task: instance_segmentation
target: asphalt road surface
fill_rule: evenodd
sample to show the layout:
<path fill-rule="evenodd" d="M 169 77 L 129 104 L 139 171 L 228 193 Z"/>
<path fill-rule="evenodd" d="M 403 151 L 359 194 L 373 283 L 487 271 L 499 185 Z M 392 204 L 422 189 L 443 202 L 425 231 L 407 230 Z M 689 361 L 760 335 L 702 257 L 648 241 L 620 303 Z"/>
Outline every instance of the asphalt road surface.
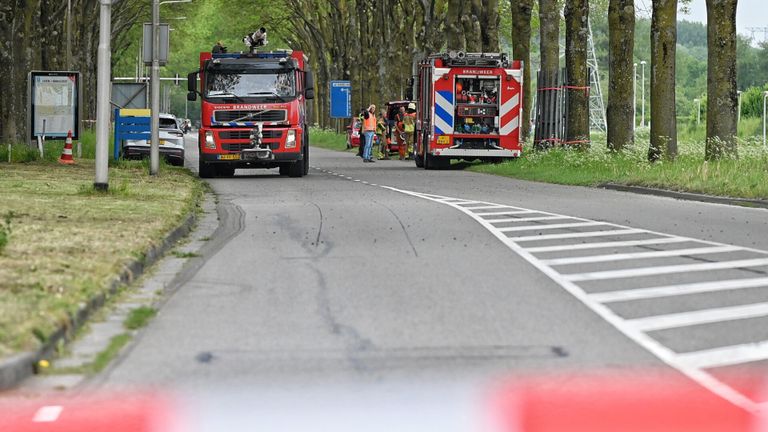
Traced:
<path fill-rule="evenodd" d="M 312 149 L 310 176 L 299 179 L 280 177 L 276 171 L 239 171 L 235 177 L 209 180 L 226 215 L 222 220 L 230 234 L 189 280 L 174 293 L 156 317 L 112 367 L 90 381 L 93 387 L 110 389 L 243 385 L 267 387 L 318 385 L 341 382 L 450 381 L 516 374 L 559 376 L 606 371 L 614 374 L 669 373 L 746 409 L 756 409 L 767 400 L 755 380 L 743 379 L 742 372 L 766 371 L 768 361 L 768 211 L 684 201 L 618 192 L 520 181 L 456 170 L 424 171 L 407 162 L 393 160 L 366 164 L 351 154 Z M 188 140 L 188 166 L 196 167 L 194 144 Z"/>

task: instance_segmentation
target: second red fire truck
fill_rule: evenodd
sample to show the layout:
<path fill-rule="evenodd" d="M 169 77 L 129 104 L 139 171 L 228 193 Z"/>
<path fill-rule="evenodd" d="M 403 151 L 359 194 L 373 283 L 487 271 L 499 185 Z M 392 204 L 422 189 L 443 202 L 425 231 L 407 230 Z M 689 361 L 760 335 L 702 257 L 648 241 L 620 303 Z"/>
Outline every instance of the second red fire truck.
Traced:
<path fill-rule="evenodd" d="M 415 161 L 417 166 L 429 169 L 440 169 L 448 167 L 452 159 L 495 161 L 521 156 L 520 124 L 522 116 L 522 64 L 518 61 L 510 61 L 506 54 L 492 53 L 466 53 L 453 51 L 448 53 L 431 55 L 420 63 L 418 76 L 414 88 L 414 96 L 417 100 L 417 122 L 415 142 Z"/>

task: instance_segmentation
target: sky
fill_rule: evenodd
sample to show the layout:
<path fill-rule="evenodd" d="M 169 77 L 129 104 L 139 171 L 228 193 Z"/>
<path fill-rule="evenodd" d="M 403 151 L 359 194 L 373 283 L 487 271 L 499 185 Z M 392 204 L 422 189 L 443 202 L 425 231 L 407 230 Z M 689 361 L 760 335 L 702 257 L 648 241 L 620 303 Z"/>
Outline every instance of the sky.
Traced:
<path fill-rule="evenodd" d="M 749 36 L 752 33 L 746 28 L 751 27 L 768 27 L 768 0 L 738 0 L 737 13 L 737 33 Z M 690 7 L 690 14 L 679 14 L 678 19 L 681 20 L 696 21 L 706 23 L 706 4 L 705 0 L 692 0 Z M 644 4 L 650 9 L 651 0 L 636 0 L 636 4 L 642 8 Z M 764 39 L 764 34 L 760 33 L 755 35 L 756 42 Z"/>

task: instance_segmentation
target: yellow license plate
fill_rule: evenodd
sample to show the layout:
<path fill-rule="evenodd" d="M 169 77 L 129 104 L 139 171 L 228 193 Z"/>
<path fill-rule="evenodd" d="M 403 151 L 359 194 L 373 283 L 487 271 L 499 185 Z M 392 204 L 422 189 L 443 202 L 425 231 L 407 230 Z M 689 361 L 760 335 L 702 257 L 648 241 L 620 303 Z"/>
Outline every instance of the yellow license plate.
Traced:
<path fill-rule="evenodd" d="M 239 160 L 240 158 L 240 154 L 225 154 L 223 155 L 219 155 L 218 158 L 220 160 Z"/>
<path fill-rule="evenodd" d="M 160 145 L 166 145 L 168 142 L 165 140 L 160 140 Z"/>
<path fill-rule="evenodd" d="M 441 144 L 445 145 L 446 144 L 450 144 L 450 137 L 446 135 L 439 135 L 437 139 L 437 144 Z"/>

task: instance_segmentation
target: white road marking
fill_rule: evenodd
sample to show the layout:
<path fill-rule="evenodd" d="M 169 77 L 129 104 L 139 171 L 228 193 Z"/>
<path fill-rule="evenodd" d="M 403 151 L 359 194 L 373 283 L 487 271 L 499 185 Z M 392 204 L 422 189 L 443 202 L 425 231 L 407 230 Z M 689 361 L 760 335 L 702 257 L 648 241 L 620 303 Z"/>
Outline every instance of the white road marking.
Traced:
<path fill-rule="evenodd" d="M 38 409 L 35 414 L 32 421 L 38 423 L 49 423 L 57 421 L 60 415 L 63 410 L 63 406 L 54 405 L 49 406 L 44 406 Z"/>
<path fill-rule="evenodd" d="M 497 223 L 520 222 L 539 221 L 550 220 L 575 219 L 570 217 L 562 216 L 544 216 L 540 217 L 518 218 L 487 219 L 486 221 L 490 223 Z"/>
<path fill-rule="evenodd" d="M 722 281 L 709 282 L 674 285 L 606 292 L 601 293 L 589 294 L 594 301 L 604 303 L 626 301 L 693 294 L 729 290 L 733 290 L 760 287 L 768 287 L 768 278 L 756 278 L 752 279 L 738 279 Z"/>
<path fill-rule="evenodd" d="M 459 204 L 471 204 L 502 205 L 488 202 L 473 201 L 416 192 L 380 185 L 381 188 L 447 205 L 464 213 L 476 221 L 510 249 L 551 279 L 622 333 L 653 354 L 663 362 L 687 376 L 712 392 L 739 407 L 754 412 L 760 410 L 763 406 L 712 375 L 704 368 L 768 359 L 768 341 L 682 354 L 675 352 L 619 316 L 611 308 L 595 300 L 611 294 L 588 294 L 570 278 L 577 275 L 563 275 L 536 257 L 534 253 L 600 248 L 623 247 L 683 242 L 690 242 L 712 246 L 728 246 L 720 243 L 664 234 L 648 230 L 636 229 L 616 224 L 602 223 L 618 229 L 607 231 L 516 237 L 509 237 L 490 222 L 487 216 L 531 213 L 536 213 L 591 222 L 595 221 L 522 208 L 512 212 L 475 213 Z M 518 243 L 527 241 L 627 235 L 628 234 L 644 234 L 657 236 L 650 239 L 569 245 L 560 245 L 526 248 Z M 738 266 L 754 265 L 768 260 L 729 261 L 725 268 L 730 268 L 738 262 Z M 766 251 L 750 248 L 739 248 L 739 250 L 768 255 Z M 657 287 L 663 289 L 655 294 L 669 294 L 675 287 Z M 703 289 L 701 285 L 697 288 L 689 283 L 690 290 Z M 710 266 L 723 263 L 706 263 Z"/>
<path fill-rule="evenodd" d="M 688 367 L 704 369 L 727 366 L 751 362 L 764 360 L 768 359 L 768 341 L 761 341 L 763 342 L 752 343 L 716 348 L 688 353 L 678 354 L 680 362 Z"/>
<path fill-rule="evenodd" d="M 754 318 L 768 315 L 768 303 L 757 303 L 745 305 L 701 310 L 654 316 L 628 320 L 627 324 L 645 332 L 696 325 L 712 323 L 732 320 Z"/>
<path fill-rule="evenodd" d="M 561 245 L 539 247 L 527 248 L 526 250 L 532 253 L 558 252 L 562 251 L 581 250 L 620 247 L 629 247 L 649 245 L 663 244 L 685 242 L 691 241 L 691 239 L 680 237 L 659 237 L 661 238 L 627 241 L 619 241 L 592 243 L 585 243 Z"/>
<path fill-rule="evenodd" d="M 496 228 L 501 232 L 516 232 L 520 231 L 541 230 L 559 229 L 568 228 L 572 228 L 605 225 L 603 222 L 580 222 L 576 223 L 554 224 L 548 225 L 544 224 L 521 226 L 510 227 Z"/>
<path fill-rule="evenodd" d="M 509 208 L 511 208 L 507 206 L 493 205 L 484 205 L 484 206 L 464 207 L 467 210 L 474 210 L 472 211 L 479 210 L 494 209 Z"/>
<path fill-rule="evenodd" d="M 644 232 L 643 230 L 635 229 L 624 229 L 622 230 L 598 231 L 582 233 L 570 233 L 560 234 L 540 235 L 516 237 L 511 237 L 508 239 L 517 242 L 537 241 L 546 240 L 581 238 L 593 237 L 614 236 L 636 234 Z"/>
<path fill-rule="evenodd" d="M 577 257 L 543 260 L 545 264 L 552 266 L 615 261 L 635 259 L 644 259 L 690 255 L 697 255 L 727 252 L 741 250 L 739 246 L 718 246 L 702 248 L 691 248 L 648 252 L 628 253 L 623 253 Z"/>
<path fill-rule="evenodd" d="M 524 214 L 537 213 L 541 213 L 536 211 L 530 210 L 510 210 L 512 211 L 491 212 L 483 213 L 479 213 L 478 216 L 488 216 L 507 215 Z"/>
<path fill-rule="evenodd" d="M 606 271 L 563 275 L 565 279 L 575 282 L 579 281 L 616 279 L 677 273 L 719 270 L 726 269 L 759 267 L 768 265 L 768 259 L 764 258 L 758 259 L 750 259 L 720 262 L 712 262 L 692 264 L 649 267 Z"/>

